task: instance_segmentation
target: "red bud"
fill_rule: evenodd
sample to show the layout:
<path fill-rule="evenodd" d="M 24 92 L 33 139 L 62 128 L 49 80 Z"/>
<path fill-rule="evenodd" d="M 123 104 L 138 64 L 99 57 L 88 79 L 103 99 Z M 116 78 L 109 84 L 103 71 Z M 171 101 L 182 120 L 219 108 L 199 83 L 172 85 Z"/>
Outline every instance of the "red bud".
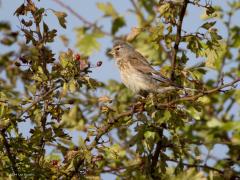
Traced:
<path fill-rule="evenodd" d="M 98 61 L 97 63 L 97 67 L 100 67 L 101 66 L 103 62 L 102 61 Z"/>

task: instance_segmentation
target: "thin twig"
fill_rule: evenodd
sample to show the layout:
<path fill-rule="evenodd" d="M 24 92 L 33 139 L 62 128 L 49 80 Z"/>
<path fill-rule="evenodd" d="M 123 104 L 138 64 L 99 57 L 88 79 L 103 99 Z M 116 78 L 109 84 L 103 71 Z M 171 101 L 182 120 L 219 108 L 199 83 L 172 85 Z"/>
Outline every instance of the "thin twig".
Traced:
<path fill-rule="evenodd" d="M 221 170 L 217 169 L 216 168 L 205 165 L 194 164 L 182 163 L 184 166 L 190 167 L 203 168 L 218 172 L 218 173 L 222 174 L 225 173 Z M 166 161 L 169 161 L 179 163 L 179 161 L 173 159 L 169 159 Z"/>
<path fill-rule="evenodd" d="M 140 18 L 143 23 L 145 20 L 144 16 L 140 9 L 137 5 L 135 1 L 136 0 L 130 0 L 130 1 L 132 4 L 134 8 L 136 13 Z"/>
<path fill-rule="evenodd" d="M 231 32 L 230 26 L 231 28 L 232 14 L 233 13 L 229 13 L 229 15 L 227 23 L 226 22 L 227 32 L 228 32 L 227 37 L 226 46 L 229 47 L 231 42 L 231 34 L 230 30 Z M 227 50 L 224 54 L 224 56 L 223 56 L 221 65 L 218 76 L 218 82 L 220 82 L 223 75 L 223 69 L 225 65 L 227 57 Z"/>
<path fill-rule="evenodd" d="M 157 107 L 170 107 L 178 102 L 187 101 L 195 101 L 201 97 L 207 95 L 217 92 L 227 87 L 231 87 L 238 82 L 240 82 L 240 78 L 237 78 L 237 79 L 227 84 L 223 85 L 220 86 L 213 89 L 204 91 L 199 93 L 195 95 L 183 97 L 176 100 L 171 101 L 167 103 L 162 104 L 158 104 Z"/>
<path fill-rule="evenodd" d="M 108 132 L 109 132 L 109 131 L 115 123 L 117 123 L 120 119 L 124 117 L 131 116 L 134 112 L 133 110 L 129 110 L 129 111 L 124 112 L 113 118 L 108 121 L 108 123 L 99 128 L 97 135 L 96 135 L 94 140 L 93 141 L 89 146 L 89 149 L 91 149 L 95 147 L 98 143 L 101 137 Z"/>
<path fill-rule="evenodd" d="M 82 16 L 78 13 L 72 8 L 66 4 L 59 0 L 52 0 L 56 3 L 64 8 L 68 11 L 73 15 L 78 18 L 81 22 L 89 27 L 94 27 L 101 31 L 101 32 L 107 36 L 112 36 L 112 34 L 108 32 L 104 31 L 94 23 L 91 22 L 87 20 Z"/>
<path fill-rule="evenodd" d="M 61 1 L 59 0 L 53 0 L 53 1 L 61 6 L 66 9 L 72 14 L 85 24 L 91 27 L 95 26 L 95 24 L 87 20 L 79 14 L 69 6 Z"/>
<path fill-rule="evenodd" d="M 179 49 L 179 45 L 181 41 L 181 34 L 183 21 L 186 11 L 188 3 L 188 0 L 184 0 L 184 2 L 181 6 L 180 14 L 179 15 L 179 19 L 177 25 L 177 29 L 176 38 L 173 50 L 172 60 L 172 64 L 171 79 L 174 80 L 175 76 L 175 71 L 177 64 L 177 54 Z"/>

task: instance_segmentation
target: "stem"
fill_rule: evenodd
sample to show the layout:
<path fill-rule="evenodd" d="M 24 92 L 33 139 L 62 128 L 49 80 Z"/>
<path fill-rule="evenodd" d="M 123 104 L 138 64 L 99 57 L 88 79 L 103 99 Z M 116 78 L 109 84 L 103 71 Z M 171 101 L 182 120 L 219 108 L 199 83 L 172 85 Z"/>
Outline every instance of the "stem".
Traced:
<path fill-rule="evenodd" d="M 130 1 L 132 4 L 134 8 L 136 13 L 140 18 L 142 22 L 145 22 L 145 20 L 144 16 L 141 11 L 139 7 L 137 5 L 135 1 L 136 0 L 130 0 Z"/>
<path fill-rule="evenodd" d="M 157 106 L 158 108 L 165 107 L 170 107 L 177 103 L 177 102 L 188 101 L 195 101 L 199 98 L 206 95 L 212 94 L 221 90 L 227 87 L 231 87 L 232 86 L 238 82 L 240 82 L 240 78 L 238 78 L 233 81 L 227 84 L 217 87 L 213 89 L 207 90 L 199 93 L 195 95 L 183 97 L 176 100 L 171 101 L 167 103 L 162 104 L 158 104 Z"/>
<path fill-rule="evenodd" d="M 154 173 L 156 168 L 159 156 L 161 151 L 162 145 L 162 139 L 163 133 L 163 129 L 160 129 L 159 133 L 160 139 L 157 143 L 156 148 L 154 154 L 152 158 L 151 169 L 151 175 L 153 179 L 155 179 L 158 177 L 155 177 Z"/>
<path fill-rule="evenodd" d="M 179 16 L 179 19 L 177 25 L 177 29 L 176 38 L 172 54 L 173 54 L 172 57 L 172 66 L 171 79 L 174 80 L 175 78 L 175 72 L 177 64 L 177 54 L 179 49 L 179 45 L 181 41 L 181 35 L 182 27 L 184 16 L 185 15 L 188 3 L 188 0 L 184 0 L 184 3 L 182 4 Z"/>
<path fill-rule="evenodd" d="M 6 150 L 7 155 L 11 163 L 13 172 L 14 172 L 14 177 L 15 175 L 17 179 L 20 180 L 21 180 L 20 176 L 19 175 L 18 168 L 17 170 L 16 162 L 13 155 L 12 154 L 10 149 L 10 145 L 7 140 L 6 137 L 6 135 L 5 130 L 2 130 L 1 133 L 1 135 L 3 139 L 3 144 Z"/>
<path fill-rule="evenodd" d="M 229 14 L 228 20 L 226 24 L 228 34 L 227 35 L 227 39 L 226 44 L 228 48 L 230 46 L 231 36 L 230 30 L 232 18 L 232 14 L 230 11 Z M 222 62 L 218 76 L 218 82 L 220 82 L 223 74 L 223 69 L 225 65 L 227 57 L 227 51 L 226 51 L 223 57 Z"/>

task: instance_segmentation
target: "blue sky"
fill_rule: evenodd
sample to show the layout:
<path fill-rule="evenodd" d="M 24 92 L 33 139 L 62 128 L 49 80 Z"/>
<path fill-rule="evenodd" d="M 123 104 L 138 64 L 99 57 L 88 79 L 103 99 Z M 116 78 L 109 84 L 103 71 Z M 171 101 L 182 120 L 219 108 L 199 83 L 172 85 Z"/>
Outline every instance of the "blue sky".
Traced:
<path fill-rule="evenodd" d="M 136 19 L 130 13 L 126 11 L 131 5 L 129 0 L 65 0 L 61 1 L 65 3 L 88 20 L 92 22 L 100 18 L 102 14 L 96 7 L 96 2 L 112 2 L 118 11 L 119 12 L 127 17 L 127 27 L 122 29 L 120 32 L 130 32 L 131 27 L 133 27 L 137 25 Z M 119 76 L 118 71 L 113 61 L 108 59 L 105 55 L 106 49 L 112 46 L 111 39 L 105 38 L 100 40 L 101 45 L 102 45 L 100 50 L 92 56 L 91 55 L 90 60 L 93 64 L 100 60 L 104 62 L 103 63 L 102 67 L 94 69 L 92 76 L 101 81 L 105 82 L 112 79 L 120 80 Z M 75 49 L 75 38 L 74 28 L 83 24 L 79 20 L 69 13 L 64 9 L 60 6 L 51 0 L 42 0 L 38 5 L 46 9 L 52 9 L 60 11 L 65 11 L 69 15 L 67 18 L 67 29 L 61 28 L 56 22 L 56 18 L 49 10 L 49 14 L 46 20 L 47 24 L 52 28 L 56 28 L 58 31 L 58 35 L 66 35 L 70 40 L 70 44 L 69 48 Z M 14 12 L 19 5 L 23 3 L 23 0 L 13 0 L 7 1 L 2 0 L 0 7 L 0 21 L 10 21 L 14 30 L 19 30 L 19 21 L 16 16 L 12 16 Z M 202 23 L 199 18 L 202 13 L 202 10 L 191 6 L 188 10 L 188 15 L 184 22 L 184 29 L 191 32 L 196 30 Z M 213 154 L 219 157 L 224 157 L 225 153 L 227 152 L 227 148 L 218 144 L 212 151 Z M 51 46 L 54 52 L 65 51 L 68 49 L 62 45 L 64 44 L 58 38 L 55 43 Z M 101 24 L 106 31 L 109 31 L 110 27 L 110 22 L 107 20 L 102 20 Z M 222 36 L 226 38 L 226 31 L 219 23 L 218 25 L 219 31 Z M 213 0 L 213 3 L 225 6 L 227 0 Z M 22 128 L 26 135 L 29 130 L 30 125 L 23 124 Z M 70 134 L 72 134 L 75 142 L 78 142 L 79 133 L 75 132 Z M 239 12 L 233 19 L 233 23 L 237 23 L 240 17 Z M 105 175 L 101 178 L 108 180 L 109 179 L 113 179 L 113 175 Z M 0 54 L 7 50 L 7 48 L 0 46 Z"/>

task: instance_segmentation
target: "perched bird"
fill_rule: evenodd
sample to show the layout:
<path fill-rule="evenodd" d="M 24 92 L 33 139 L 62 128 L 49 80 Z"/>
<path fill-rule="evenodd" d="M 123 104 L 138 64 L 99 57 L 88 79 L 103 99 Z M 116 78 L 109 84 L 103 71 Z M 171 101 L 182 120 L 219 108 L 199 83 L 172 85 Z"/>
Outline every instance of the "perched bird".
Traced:
<path fill-rule="evenodd" d="M 147 92 L 154 92 L 161 93 L 182 88 L 178 86 L 169 79 L 161 74 L 152 67 L 148 62 L 143 55 L 142 55 L 137 51 L 128 43 L 122 41 L 118 41 L 109 53 L 110 54 L 112 55 L 115 60 L 120 72 L 122 82 L 126 85 L 125 86 L 132 90 L 132 91 L 136 93 Z"/>

